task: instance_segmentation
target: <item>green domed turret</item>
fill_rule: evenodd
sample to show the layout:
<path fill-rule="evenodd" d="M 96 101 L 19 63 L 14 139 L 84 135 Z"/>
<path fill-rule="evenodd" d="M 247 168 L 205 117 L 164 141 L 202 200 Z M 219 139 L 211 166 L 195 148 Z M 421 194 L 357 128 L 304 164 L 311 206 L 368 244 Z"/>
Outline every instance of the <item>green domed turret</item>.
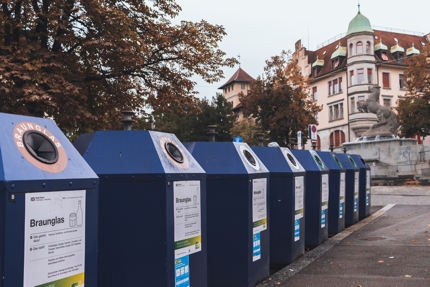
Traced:
<path fill-rule="evenodd" d="M 348 35 L 359 32 L 369 32 L 373 33 L 374 32 L 371 26 L 370 22 L 368 18 L 361 14 L 360 9 L 359 10 L 356 16 L 350 21 L 347 34 Z"/>

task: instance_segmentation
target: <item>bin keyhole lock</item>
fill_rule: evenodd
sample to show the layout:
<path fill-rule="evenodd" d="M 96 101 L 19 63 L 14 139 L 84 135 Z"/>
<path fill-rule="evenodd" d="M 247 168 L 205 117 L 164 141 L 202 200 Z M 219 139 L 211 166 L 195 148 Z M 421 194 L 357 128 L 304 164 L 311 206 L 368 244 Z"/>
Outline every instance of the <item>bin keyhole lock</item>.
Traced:
<path fill-rule="evenodd" d="M 23 138 L 23 142 L 27 151 L 36 159 L 41 162 L 48 164 L 55 164 L 58 160 L 58 150 L 54 143 L 48 136 L 41 132 L 34 130 L 29 130 L 24 133 Z"/>

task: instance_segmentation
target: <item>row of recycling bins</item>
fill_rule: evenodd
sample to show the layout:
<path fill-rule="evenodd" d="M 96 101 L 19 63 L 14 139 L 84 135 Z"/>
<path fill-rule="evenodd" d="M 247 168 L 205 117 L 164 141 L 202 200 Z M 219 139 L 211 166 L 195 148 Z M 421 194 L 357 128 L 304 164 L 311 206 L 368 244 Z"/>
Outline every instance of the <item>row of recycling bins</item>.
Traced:
<path fill-rule="evenodd" d="M 202 142 L 182 143 L 172 134 L 149 131 L 98 131 L 80 136 L 73 146 L 51 120 L 0 113 L 2 135 L 0 139 L 2 185 L 0 230 L 3 243 L 1 250 L 1 275 L 0 287 L 46 287 L 50 286 L 63 287 L 159 286 L 226 287 L 254 286 L 269 276 L 270 267 L 285 266 L 304 254 L 306 248 L 316 247 L 328 238 L 369 215 L 371 202 L 370 195 L 370 168 L 360 156 L 308 150 L 293 150 L 277 147 L 251 147 L 244 143 L 222 142 Z"/>

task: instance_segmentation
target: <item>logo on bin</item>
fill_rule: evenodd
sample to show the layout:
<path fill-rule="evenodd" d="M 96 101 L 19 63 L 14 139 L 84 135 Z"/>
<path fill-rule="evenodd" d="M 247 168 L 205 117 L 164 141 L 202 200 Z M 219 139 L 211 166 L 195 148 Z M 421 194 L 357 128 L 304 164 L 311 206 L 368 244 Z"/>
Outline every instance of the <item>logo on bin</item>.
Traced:
<path fill-rule="evenodd" d="M 63 171 L 67 165 L 67 155 L 61 143 L 47 128 L 33 122 L 20 122 L 13 128 L 13 139 L 18 149 L 24 158 L 36 167 L 44 171 L 52 173 L 58 173 Z"/>

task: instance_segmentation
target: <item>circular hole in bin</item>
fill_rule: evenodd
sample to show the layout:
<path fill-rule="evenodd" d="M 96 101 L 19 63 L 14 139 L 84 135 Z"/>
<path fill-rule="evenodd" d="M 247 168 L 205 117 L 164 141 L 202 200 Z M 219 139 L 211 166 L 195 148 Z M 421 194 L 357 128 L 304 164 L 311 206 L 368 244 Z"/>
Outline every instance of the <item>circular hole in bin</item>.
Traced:
<path fill-rule="evenodd" d="M 254 166 L 256 166 L 256 161 L 252 154 L 247 150 L 243 150 L 243 153 L 245 157 L 250 164 Z"/>
<path fill-rule="evenodd" d="M 184 158 L 183 155 L 176 145 L 172 144 L 174 143 L 167 142 L 165 145 L 166 150 L 171 158 L 175 160 L 175 161 L 179 163 L 183 163 L 184 162 Z"/>
<path fill-rule="evenodd" d="M 48 164 L 55 164 L 58 160 L 58 150 L 57 148 L 50 138 L 41 132 L 34 130 L 30 130 L 25 132 L 23 136 L 23 142 L 28 152 L 36 159 L 41 162 Z"/>
<path fill-rule="evenodd" d="M 358 167 L 357 166 L 354 160 L 349 156 L 348 155 L 349 160 L 354 167 Z"/>
<path fill-rule="evenodd" d="M 341 169 L 342 168 L 343 168 L 342 164 L 341 163 L 337 157 L 333 154 L 332 155 L 335 161 Z"/>
<path fill-rule="evenodd" d="M 297 164 L 295 160 L 291 154 L 287 153 L 287 157 L 292 164 L 296 167 L 297 167 Z"/>
<path fill-rule="evenodd" d="M 321 168 L 325 168 L 323 163 L 320 158 L 316 155 L 314 155 L 314 158 L 316 162 Z"/>

